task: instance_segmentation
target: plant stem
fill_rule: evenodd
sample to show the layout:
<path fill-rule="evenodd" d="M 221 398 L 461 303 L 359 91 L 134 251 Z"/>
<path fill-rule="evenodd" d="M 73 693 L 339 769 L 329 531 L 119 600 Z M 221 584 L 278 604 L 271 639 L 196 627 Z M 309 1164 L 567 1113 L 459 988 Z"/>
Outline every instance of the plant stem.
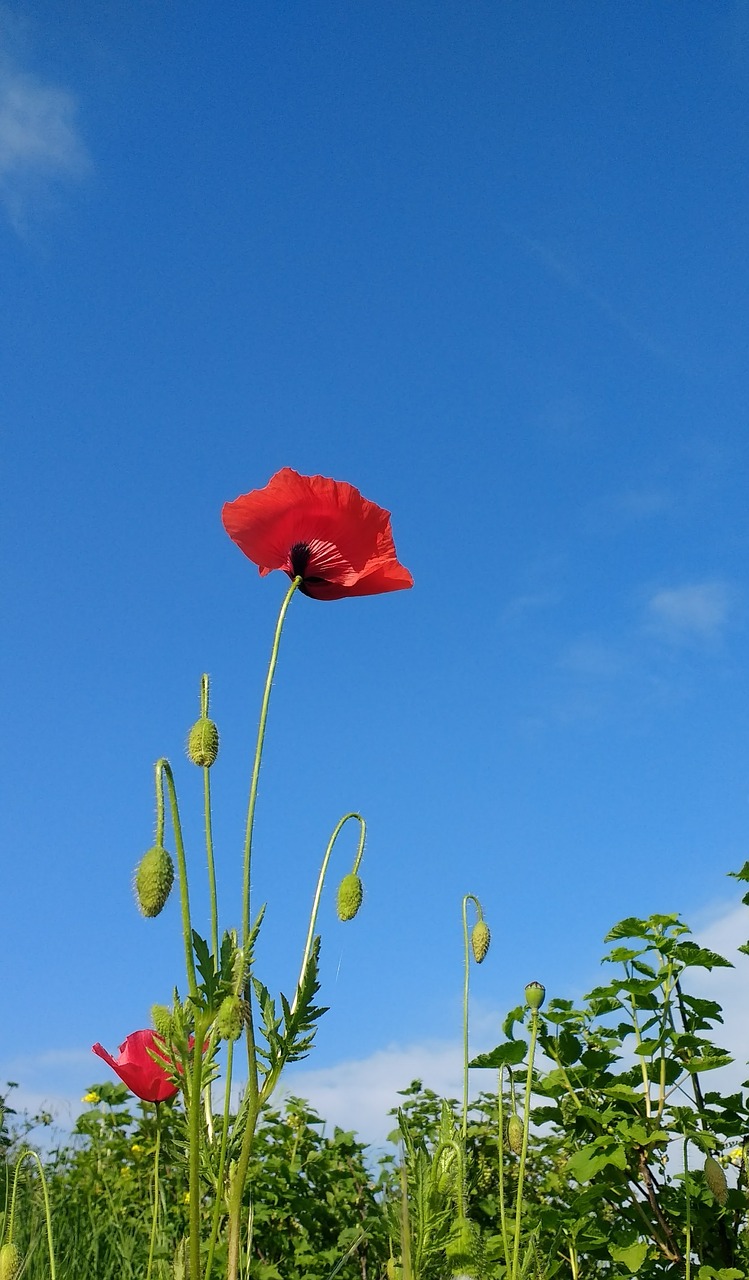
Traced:
<path fill-rule="evenodd" d="M 532 1009 L 531 1031 L 526 1080 L 523 1122 L 523 1137 L 519 1164 L 516 1203 L 514 1247 L 513 1251 L 512 1280 L 519 1280 L 519 1263 L 521 1212 L 530 1120 L 530 1110 L 532 1087 L 533 1066 L 539 1023 L 538 1010 Z"/>
<path fill-rule="evenodd" d="M 237 1280 L 239 1266 L 241 1209 L 251 1150 L 260 1108 L 258 1069 L 253 1020 L 251 979 L 248 973 L 246 988 L 247 1012 L 246 1036 L 248 1063 L 247 1093 L 240 1110 L 245 1116 L 240 1152 L 229 1195 L 228 1247 L 227 1280 Z M 287 611 L 294 594 L 302 582 L 301 576 L 295 576 L 282 602 L 276 624 L 261 706 L 251 779 L 244 842 L 242 901 L 242 948 L 248 945 L 250 934 L 250 880 L 252 844 L 259 778 L 272 684 L 277 664 L 281 635 Z"/>
<path fill-rule="evenodd" d="M 154 1255 L 157 1227 L 160 1190 L 159 1183 L 159 1162 L 161 1135 L 161 1116 L 160 1103 L 156 1101 L 156 1135 L 154 1155 L 154 1200 L 150 1241 L 146 1280 L 150 1280 Z"/>
<path fill-rule="evenodd" d="M 211 939 L 214 962 L 218 965 L 219 944 L 218 911 L 212 826 L 210 766 L 203 766 L 204 794 L 204 819 L 211 918 Z M 201 680 L 201 719 L 207 719 L 209 708 L 209 676 L 203 673 Z"/>
<path fill-rule="evenodd" d="M 50 1275 L 50 1280 L 56 1280 L 56 1275 L 50 1203 L 44 1168 L 40 1157 L 36 1151 L 28 1147 L 21 1150 L 17 1159 L 14 1174 L 9 1227 L 8 1232 L 8 1242 L 12 1243 L 13 1237 L 17 1189 L 21 1165 L 25 1159 L 29 1158 L 36 1162 L 41 1180 L 45 1209 L 45 1217 L 49 1259 Z"/>
<path fill-rule="evenodd" d="M 227 1063 L 225 1077 L 225 1092 L 222 1131 L 216 1186 L 216 1194 L 213 1208 L 211 1234 L 209 1243 L 205 1273 L 205 1280 L 210 1280 L 214 1254 L 218 1236 L 226 1157 L 230 1114 L 230 1103 L 234 1041 L 229 1041 L 227 1047 Z"/>
<path fill-rule="evenodd" d="M 689 1176 L 687 1155 L 688 1151 L 688 1139 L 684 1138 L 684 1183 L 686 1202 L 685 1247 L 685 1280 L 691 1280 L 691 1199 L 689 1185 Z"/>
<path fill-rule="evenodd" d="M 291 1007 L 293 1013 L 296 1009 L 299 992 L 303 984 L 314 941 L 317 917 L 327 869 L 335 843 L 345 824 L 350 820 L 356 820 L 360 825 L 359 841 L 352 874 L 357 874 L 361 862 L 366 836 L 366 822 L 360 814 L 351 811 L 340 819 L 331 836 L 325 852 L 318 877 L 309 923 L 300 971 L 295 994 Z"/>
<path fill-rule="evenodd" d="M 294 594 L 303 581 L 298 575 L 293 580 L 282 603 L 277 620 L 262 700 L 251 780 L 246 823 L 244 847 L 243 884 L 242 946 L 246 945 L 250 931 L 250 876 L 252 843 L 259 777 L 272 684 L 277 663 L 282 630 L 288 608 Z"/>
<path fill-rule="evenodd" d="M 160 827 L 163 833 L 163 785 L 165 779 L 169 797 L 178 868 L 182 919 L 182 925 L 188 986 L 190 996 L 197 1000 L 197 981 L 193 955 L 192 936 L 186 859 L 176 792 L 172 771 L 168 761 L 163 758 L 156 762 L 157 826 L 157 840 Z"/>
<path fill-rule="evenodd" d="M 191 1280 L 200 1280 L 201 1275 L 200 1258 L 200 1191 L 201 1103 L 203 1052 L 203 1043 L 208 1027 L 206 1020 L 195 1018 L 192 1075 L 188 1123 L 189 1127 L 189 1234 L 190 1274 Z"/>
<path fill-rule="evenodd" d="M 510 1256 L 509 1239 L 507 1229 L 504 1190 L 504 1104 L 503 1089 L 504 1069 L 502 1065 L 498 1073 L 498 1144 L 499 1166 L 499 1202 L 501 1231 L 503 1244 L 505 1267 L 509 1268 Z"/>
<path fill-rule="evenodd" d="M 479 920 L 483 918 L 481 906 L 478 899 L 472 894 L 466 894 L 462 901 L 462 919 L 464 946 L 464 979 L 463 1002 L 463 1098 L 461 1132 L 464 1143 L 467 1133 L 468 1089 L 469 1071 L 468 1063 L 469 1059 L 468 1020 L 469 986 L 470 960 L 469 939 L 467 917 L 467 905 L 469 901 L 473 903 Z"/>

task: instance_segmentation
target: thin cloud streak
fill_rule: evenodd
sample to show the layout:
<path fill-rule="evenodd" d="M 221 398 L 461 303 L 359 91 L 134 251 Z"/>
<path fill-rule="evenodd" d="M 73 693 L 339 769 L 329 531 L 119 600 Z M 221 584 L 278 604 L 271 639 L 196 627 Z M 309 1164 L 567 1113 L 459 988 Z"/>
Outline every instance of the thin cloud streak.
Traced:
<path fill-rule="evenodd" d="M 719 639 L 727 626 L 735 599 L 735 592 L 727 583 L 720 581 L 709 581 L 656 590 L 651 596 L 647 605 L 646 629 L 668 640 L 679 642 L 689 640 L 713 641 Z"/>
<path fill-rule="evenodd" d="M 0 200 L 14 229 L 20 233 L 24 232 L 30 211 L 39 201 L 47 198 L 53 186 L 60 181 L 80 180 L 91 168 L 90 157 L 78 130 L 76 99 L 68 91 L 43 82 L 35 76 L 6 64 L 0 66 Z"/>

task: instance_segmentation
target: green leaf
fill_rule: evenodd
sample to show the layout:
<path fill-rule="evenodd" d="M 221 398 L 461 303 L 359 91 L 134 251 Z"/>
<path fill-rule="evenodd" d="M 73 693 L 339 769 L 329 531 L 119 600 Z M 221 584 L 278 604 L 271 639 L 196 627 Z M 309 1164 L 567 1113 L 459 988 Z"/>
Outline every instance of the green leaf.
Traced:
<path fill-rule="evenodd" d="M 627 1246 L 618 1246 L 611 1244 L 608 1248 L 613 1261 L 624 1264 L 633 1274 L 639 1271 L 648 1253 L 648 1242 L 636 1242 Z"/>
<path fill-rule="evenodd" d="M 700 967 L 710 970 L 719 967 L 734 967 L 732 963 L 719 954 L 707 948 L 701 947 L 692 941 L 684 941 L 676 944 L 673 949 L 673 955 L 684 963 L 685 967 Z"/>
<path fill-rule="evenodd" d="M 604 942 L 608 942 L 623 938 L 639 938 L 647 936 L 647 929 L 646 922 L 636 917 L 628 917 L 617 923 L 605 936 Z"/>
<path fill-rule="evenodd" d="M 505 1042 L 491 1051 L 479 1055 L 469 1063 L 469 1067 L 482 1068 L 482 1067 L 497 1068 L 501 1066 L 513 1066 L 521 1064 L 524 1060 L 528 1049 L 527 1043 L 519 1040 Z"/>

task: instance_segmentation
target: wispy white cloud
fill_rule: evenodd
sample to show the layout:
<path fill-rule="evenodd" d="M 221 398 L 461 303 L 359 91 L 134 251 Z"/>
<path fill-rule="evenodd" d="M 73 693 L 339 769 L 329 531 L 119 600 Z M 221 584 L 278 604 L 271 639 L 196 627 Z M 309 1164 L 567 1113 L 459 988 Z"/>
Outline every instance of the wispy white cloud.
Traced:
<path fill-rule="evenodd" d="M 708 581 L 660 589 L 652 593 L 647 603 L 646 614 L 646 628 L 665 639 L 676 642 L 693 640 L 712 641 L 720 638 L 728 623 L 735 600 L 735 590 L 727 583 L 720 581 Z"/>
<path fill-rule="evenodd" d="M 430 1041 L 406 1046 L 391 1045 L 364 1058 L 347 1060 L 327 1068 L 300 1069 L 290 1074 L 285 1083 L 285 1092 L 304 1097 L 330 1125 L 355 1130 L 363 1141 L 374 1146 L 383 1146 L 396 1121 L 387 1113 L 403 1101 L 398 1094 L 417 1078 L 441 1096 L 459 1096 L 462 1092 L 462 1058 L 459 1042 Z"/>
<path fill-rule="evenodd" d="M 66 90 L 45 82 L 3 60 L 0 64 L 0 200 L 12 225 L 19 233 L 25 229 L 31 210 L 37 208 L 40 201 L 46 202 L 59 181 L 79 180 L 90 168 L 90 158 L 78 128 L 76 99 Z"/>

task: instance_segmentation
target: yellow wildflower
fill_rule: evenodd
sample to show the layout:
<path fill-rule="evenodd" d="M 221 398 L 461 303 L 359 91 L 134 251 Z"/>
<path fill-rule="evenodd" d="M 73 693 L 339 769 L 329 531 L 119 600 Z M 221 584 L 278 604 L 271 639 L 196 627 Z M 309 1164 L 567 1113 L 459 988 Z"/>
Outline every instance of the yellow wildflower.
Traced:
<path fill-rule="evenodd" d="M 131 1152 L 136 1155 L 141 1153 L 143 1151 L 143 1147 L 137 1142 L 132 1144 L 131 1148 Z"/>
<path fill-rule="evenodd" d="M 90 1091 L 85 1094 L 81 1100 L 82 1102 L 86 1103 L 97 1104 L 100 1100 L 100 1096 L 94 1091 Z"/>

